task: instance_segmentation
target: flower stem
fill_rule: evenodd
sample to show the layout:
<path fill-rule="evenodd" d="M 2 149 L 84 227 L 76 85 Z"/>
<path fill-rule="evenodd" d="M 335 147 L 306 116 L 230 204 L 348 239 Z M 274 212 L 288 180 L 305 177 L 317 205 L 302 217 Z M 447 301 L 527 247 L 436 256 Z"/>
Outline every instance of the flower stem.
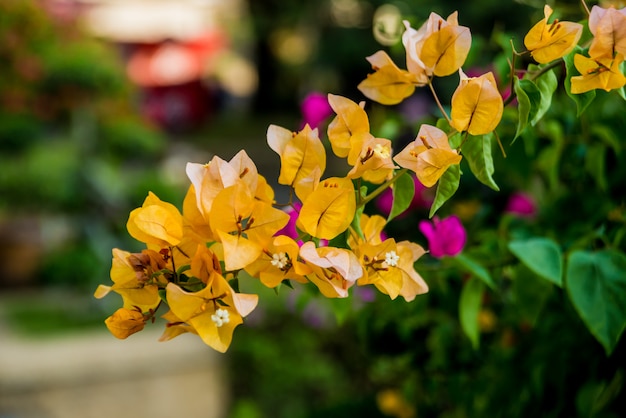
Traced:
<path fill-rule="evenodd" d="M 432 79 L 429 79 L 428 83 L 427 83 L 431 91 L 437 105 L 439 109 L 448 123 L 449 124 L 451 124 L 451 120 L 445 111 L 436 93 L 432 84 Z"/>
<path fill-rule="evenodd" d="M 551 62 L 547 65 L 546 66 L 541 68 L 539 71 L 532 73 L 529 77 L 530 80 L 533 81 L 535 80 L 552 69 L 560 65 L 562 61 L 563 60 L 559 59 Z"/>
<path fill-rule="evenodd" d="M 398 178 L 408 171 L 408 169 L 404 168 L 397 171 L 393 177 L 382 184 L 376 189 L 362 200 L 360 202 L 358 207 L 362 207 L 364 206 L 379 195 L 386 189 L 392 185 Z"/>
<path fill-rule="evenodd" d="M 493 132 L 495 137 L 496 137 L 498 144 L 504 158 L 507 158 L 506 153 L 503 146 L 498 134 L 497 133 L 495 130 Z"/>
<path fill-rule="evenodd" d="M 582 5 L 585 10 L 588 16 L 589 14 L 590 16 L 590 11 L 585 1 L 586 0 L 581 0 Z"/>

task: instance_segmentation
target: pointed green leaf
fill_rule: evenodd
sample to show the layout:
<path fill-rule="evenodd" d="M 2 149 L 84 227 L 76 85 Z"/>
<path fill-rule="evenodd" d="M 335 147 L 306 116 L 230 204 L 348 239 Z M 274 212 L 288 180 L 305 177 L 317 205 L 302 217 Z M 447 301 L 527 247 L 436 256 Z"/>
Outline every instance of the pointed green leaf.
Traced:
<path fill-rule="evenodd" d="M 462 153 L 469 165 L 470 169 L 479 181 L 486 185 L 494 190 L 499 191 L 499 188 L 492 177 L 494 170 L 492 151 L 492 147 L 491 143 L 493 138 L 493 133 L 479 136 L 471 136 L 465 143 L 462 148 Z"/>
<path fill-rule="evenodd" d="M 565 64 L 566 72 L 566 76 L 564 83 L 565 90 L 568 96 L 576 103 L 577 109 L 577 117 L 581 115 L 588 106 L 592 103 L 596 96 L 595 90 L 593 90 L 579 94 L 573 94 L 571 91 L 571 78 L 574 76 L 578 76 L 579 74 L 574 64 L 574 56 L 577 54 L 583 54 L 586 52 L 580 46 L 576 46 L 573 51 L 564 57 L 563 57 Z"/>
<path fill-rule="evenodd" d="M 348 249 L 346 248 L 350 248 L 348 244 L 348 238 L 350 234 L 350 233 L 349 229 L 339 234 L 335 237 L 328 241 L 328 245 L 334 247 Z M 351 225 L 354 226 L 355 224 L 354 219 L 353 217 L 353 221 Z"/>
<path fill-rule="evenodd" d="M 538 77 L 534 83 L 540 94 L 540 101 L 536 105 L 536 112 L 533 118 L 530 120 L 530 124 L 533 126 L 539 121 L 550 107 L 551 105 L 552 97 L 558 85 L 558 80 L 553 70 L 550 70 Z M 530 71 L 540 70 L 542 66 L 536 66 L 531 64 L 529 67 Z"/>
<path fill-rule="evenodd" d="M 562 253 L 558 245 L 550 239 L 546 238 L 530 238 L 530 239 L 510 241 L 508 245 L 509 250 L 525 265 L 532 271 L 541 277 L 555 284 L 562 288 Z"/>
<path fill-rule="evenodd" d="M 480 332 L 478 319 L 482 302 L 482 296 L 484 289 L 484 285 L 482 281 L 476 278 L 472 278 L 465 283 L 461 292 L 459 304 L 459 316 L 462 329 L 471 341 L 473 348 L 479 348 Z"/>
<path fill-rule="evenodd" d="M 364 239 L 364 235 L 361 226 L 361 217 L 363 213 L 364 209 L 364 205 L 359 205 L 355 211 L 355 215 L 352 221 L 351 226 L 354 231 L 358 236 L 359 238 Z M 361 200 L 367 196 L 367 186 L 362 186 L 359 191 Z"/>
<path fill-rule="evenodd" d="M 566 281 L 566 289 L 575 308 L 592 334 L 603 346 L 608 356 L 617 344 L 626 326 L 626 256 L 622 253 L 615 250 L 604 250 L 599 252 L 576 251 L 570 254 L 568 258 Z"/>
<path fill-rule="evenodd" d="M 455 164 L 450 166 L 442 176 L 438 182 L 435 198 L 431 206 L 429 217 L 432 218 L 436 212 L 448 199 L 452 197 L 458 188 L 460 183 L 460 177 L 461 173 L 459 164 Z"/>
<path fill-rule="evenodd" d="M 393 200 L 392 207 L 387 219 L 388 222 L 408 209 L 413 199 L 415 192 L 415 184 L 413 178 L 408 172 L 400 174 L 395 183 L 392 192 Z"/>
<path fill-rule="evenodd" d="M 523 79 L 521 80 L 515 76 L 514 83 L 514 89 L 518 102 L 518 123 L 516 133 L 513 142 L 519 137 L 526 128 L 534 119 L 537 114 L 538 109 L 541 102 L 541 93 L 536 85 L 532 81 Z"/>
<path fill-rule="evenodd" d="M 477 261 L 464 253 L 463 253 L 461 253 L 456 256 L 450 259 L 455 262 L 464 270 L 469 273 L 473 276 L 478 278 L 484 282 L 490 289 L 495 289 L 495 283 L 487 270 Z"/>

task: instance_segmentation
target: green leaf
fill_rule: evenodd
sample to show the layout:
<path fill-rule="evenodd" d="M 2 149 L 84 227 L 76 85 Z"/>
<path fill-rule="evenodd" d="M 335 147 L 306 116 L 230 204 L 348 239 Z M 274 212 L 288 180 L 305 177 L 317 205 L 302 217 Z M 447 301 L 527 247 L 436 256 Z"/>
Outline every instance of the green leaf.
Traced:
<path fill-rule="evenodd" d="M 477 277 L 487 285 L 491 289 L 495 289 L 496 286 L 487 269 L 486 269 L 478 262 L 474 259 L 463 253 L 461 253 L 456 256 L 450 259 L 455 262 L 464 270 L 470 273 L 473 277 Z"/>
<path fill-rule="evenodd" d="M 566 289 L 573 304 L 583 321 L 592 334 L 603 346 L 607 355 L 611 353 L 617 344 L 626 326 L 626 256 L 622 253 L 615 250 L 603 250 L 596 252 L 578 251 L 572 252 L 568 258 L 566 281 Z"/>
<path fill-rule="evenodd" d="M 391 210 L 386 221 L 388 222 L 408 209 L 413 199 L 415 192 L 415 186 L 413 178 L 407 171 L 402 174 L 400 174 L 396 181 L 392 190 L 393 201 Z"/>
<path fill-rule="evenodd" d="M 482 296 L 484 289 L 484 285 L 482 281 L 475 278 L 472 278 L 465 283 L 461 292 L 459 304 L 459 315 L 461 326 L 463 330 L 470 340 L 474 349 L 479 348 L 480 332 L 478 319 L 482 302 Z"/>
<path fill-rule="evenodd" d="M 235 292 L 239 292 L 239 285 L 240 283 L 238 278 L 236 277 L 234 278 L 229 280 L 228 282 L 230 286 Z"/>
<path fill-rule="evenodd" d="M 539 103 L 536 103 L 536 112 L 534 116 L 529 123 L 533 126 L 539 121 L 550 107 L 551 105 L 552 97 L 558 85 L 558 81 L 553 69 L 543 74 L 535 80 L 535 84 L 540 94 L 540 99 Z M 528 69 L 531 71 L 537 71 L 541 70 L 542 66 L 536 66 L 531 64 Z"/>
<path fill-rule="evenodd" d="M 177 275 L 180 275 L 187 271 L 191 269 L 191 266 L 188 264 L 182 266 L 177 269 Z"/>
<path fill-rule="evenodd" d="M 541 93 L 539 89 L 532 81 L 523 79 L 521 80 L 515 76 L 514 83 L 514 89 L 518 102 L 518 124 L 515 136 L 512 142 L 513 142 L 517 139 L 536 116 L 541 102 Z"/>
<path fill-rule="evenodd" d="M 532 271 L 541 277 L 555 284 L 562 288 L 562 253 L 558 245 L 553 241 L 547 238 L 530 238 L 530 239 L 510 241 L 508 245 L 509 250 L 525 265 Z"/>
<path fill-rule="evenodd" d="M 364 205 L 359 205 L 356 210 L 352 221 L 351 226 L 357 235 L 362 239 L 364 239 L 364 235 L 361 226 L 361 217 L 363 213 L 364 209 Z M 361 200 L 367 196 L 367 186 L 362 186 L 359 191 Z"/>
<path fill-rule="evenodd" d="M 590 104 L 592 103 L 596 96 L 595 90 L 593 90 L 579 94 L 573 94 L 571 91 L 571 77 L 580 75 L 574 65 L 574 56 L 577 54 L 584 54 L 586 50 L 582 49 L 580 46 L 576 46 L 573 51 L 564 57 L 563 57 L 565 64 L 566 72 L 566 76 L 564 83 L 565 90 L 569 97 L 576 103 L 577 109 L 577 117 L 581 115 Z"/>
<path fill-rule="evenodd" d="M 462 147 L 463 155 L 468 163 L 471 171 L 479 181 L 496 191 L 499 191 L 499 188 L 492 177 L 494 170 L 491 141 L 493 137 L 493 133 L 489 133 L 481 136 L 471 136 Z"/>
<path fill-rule="evenodd" d="M 436 192 L 436 195 L 430 210 L 429 217 L 432 218 L 436 212 L 448 199 L 454 195 L 459 186 L 461 173 L 459 164 L 456 164 L 449 167 L 439 180 Z"/>
<path fill-rule="evenodd" d="M 523 264 L 512 268 L 512 296 L 514 304 L 514 312 L 531 325 L 534 326 L 541 312 L 554 289 L 553 285 L 540 277 Z"/>
<path fill-rule="evenodd" d="M 348 238 L 350 234 L 350 232 L 348 228 L 347 230 L 341 233 L 335 237 L 328 241 L 328 245 L 333 247 L 346 249 L 349 248 L 348 242 Z M 353 219 L 352 226 L 355 226 L 354 217 Z M 319 246 L 318 242 L 315 246 Z"/>

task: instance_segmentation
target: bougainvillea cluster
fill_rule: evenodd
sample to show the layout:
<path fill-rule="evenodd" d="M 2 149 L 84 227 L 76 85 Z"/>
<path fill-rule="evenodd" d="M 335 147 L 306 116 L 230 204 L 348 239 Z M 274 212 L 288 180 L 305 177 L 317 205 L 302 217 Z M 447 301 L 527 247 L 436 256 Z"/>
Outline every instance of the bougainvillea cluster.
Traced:
<path fill-rule="evenodd" d="M 112 286 L 99 285 L 95 296 L 99 298 L 112 291 L 122 296 L 123 306 L 105 321 L 109 330 L 120 339 L 142 330 L 164 306 L 166 325 L 161 340 L 169 340 L 183 333 L 197 334 L 207 345 L 224 353 L 231 343 L 234 330 L 257 307 L 258 295 L 238 292 L 238 280 L 258 280 L 270 289 L 295 282 L 314 287 L 326 298 L 348 298 L 355 286 L 372 286 L 392 299 L 400 297 L 409 302 L 428 291 L 428 277 L 423 278 L 414 266 L 429 250 L 432 257 L 452 257 L 461 253 L 468 237 L 458 216 L 440 219 L 433 215 L 456 192 L 460 181 L 460 163 L 465 158 L 477 179 L 494 190 L 499 190 L 492 176 L 491 141 L 495 139 L 505 153 L 496 131 L 506 104 L 501 95 L 509 86 L 499 86 L 492 71 L 470 78 L 462 70 L 472 44 L 470 28 L 459 25 L 456 11 L 445 19 L 433 12 L 418 30 L 406 22 L 402 42 L 406 52 L 406 69 L 399 68 L 384 50 L 367 57 L 374 70 L 358 85 L 361 92 L 370 99 L 384 105 L 398 104 L 419 88 L 429 88 L 443 116 L 436 125 L 421 124 L 412 141 L 402 149 L 394 149 L 393 139 L 372 135 L 366 105 L 336 94 L 312 98 L 305 106 L 314 110 L 314 127 L 306 123 L 298 132 L 272 124 L 267 131 L 267 145 L 281 158 L 278 184 L 289 189 L 288 198 L 281 202 L 276 199 L 275 190 L 243 149 L 228 162 L 215 155 L 207 164 L 188 163 L 186 169 L 190 184 L 181 210 L 150 192 L 142 206 L 131 212 L 126 226 L 130 235 L 147 246 L 140 254 L 114 249 L 111 272 Z M 550 19 L 554 10 L 545 5 L 545 17 L 530 29 L 524 40 L 526 51 L 538 64 L 521 79 L 513 74 L 510 80 L 520 104 L 519 132 L 540 118 L 550 100 L 554 63 L 571 56 L 578 74 L 568 75 L 572 95 L 596 89 L 611 90 L 623 87 L 626 81 L 621 69 L 626 41 L 626 11 L 594 6 L 589 13 L 589 29 L 594 36 L 588 48 L 579 46 L 583 24 Z M 417 178 L 420 188 L 436 188 L 430 211 L 433 221 L 424 220 L 414 227 L 427 238 L 428 249 L 410 240 L 397 241 L 384 233 L 386 225 L 412 205 Z M 459 83 L 449 105 L 449 115 L 437 96 L 432 80 L 458 74 Z M 366 214 L 366 205 L 383 193 L 392 193 L 387 217 Z M 326 176 L 327 148 L 350 166 L 343 176 Z M 323 142 L 318 128 L 330 109 L 334 115 L 327 128 L 328 148 Z M 527 99 L 531 92 L 540 95 L 541 103 Z M 512 59 L 511 74 L 516 73 Z"/>

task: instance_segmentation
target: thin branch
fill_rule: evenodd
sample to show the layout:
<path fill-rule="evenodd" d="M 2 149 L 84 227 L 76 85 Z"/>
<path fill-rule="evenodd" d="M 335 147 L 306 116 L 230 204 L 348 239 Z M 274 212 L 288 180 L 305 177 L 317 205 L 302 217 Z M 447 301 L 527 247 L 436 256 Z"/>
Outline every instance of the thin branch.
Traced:
<path fill-rule="evenodd" d="M 383 191 L 389 187 L 403 174 L 409 170 L 404 168 L 397 171 L 396 170 L 396 174 L 392 178 L 381 185 L 371 193 L 364 198 L 359 204 L 359 207 L 365 206 L 368 203 L 383 192 Z"/>
<path fill-rule="evenodd" d="M 449 124 L 451 124 L 451 120 L 445 111 L 436 93 L 432 84 L 432 79 L 429 79 L 428 83 L 427 83 L 430 89 L 438 107 L 441 112 L 448 123 Z"/>
<path fill-rule="evenodd" d="M 587 5 L 586 4 L 585 0 L 581 0 L 582 5 L 585 10 L 588 16 L 589 14 L 590 16 L 590 11 Z"/>

